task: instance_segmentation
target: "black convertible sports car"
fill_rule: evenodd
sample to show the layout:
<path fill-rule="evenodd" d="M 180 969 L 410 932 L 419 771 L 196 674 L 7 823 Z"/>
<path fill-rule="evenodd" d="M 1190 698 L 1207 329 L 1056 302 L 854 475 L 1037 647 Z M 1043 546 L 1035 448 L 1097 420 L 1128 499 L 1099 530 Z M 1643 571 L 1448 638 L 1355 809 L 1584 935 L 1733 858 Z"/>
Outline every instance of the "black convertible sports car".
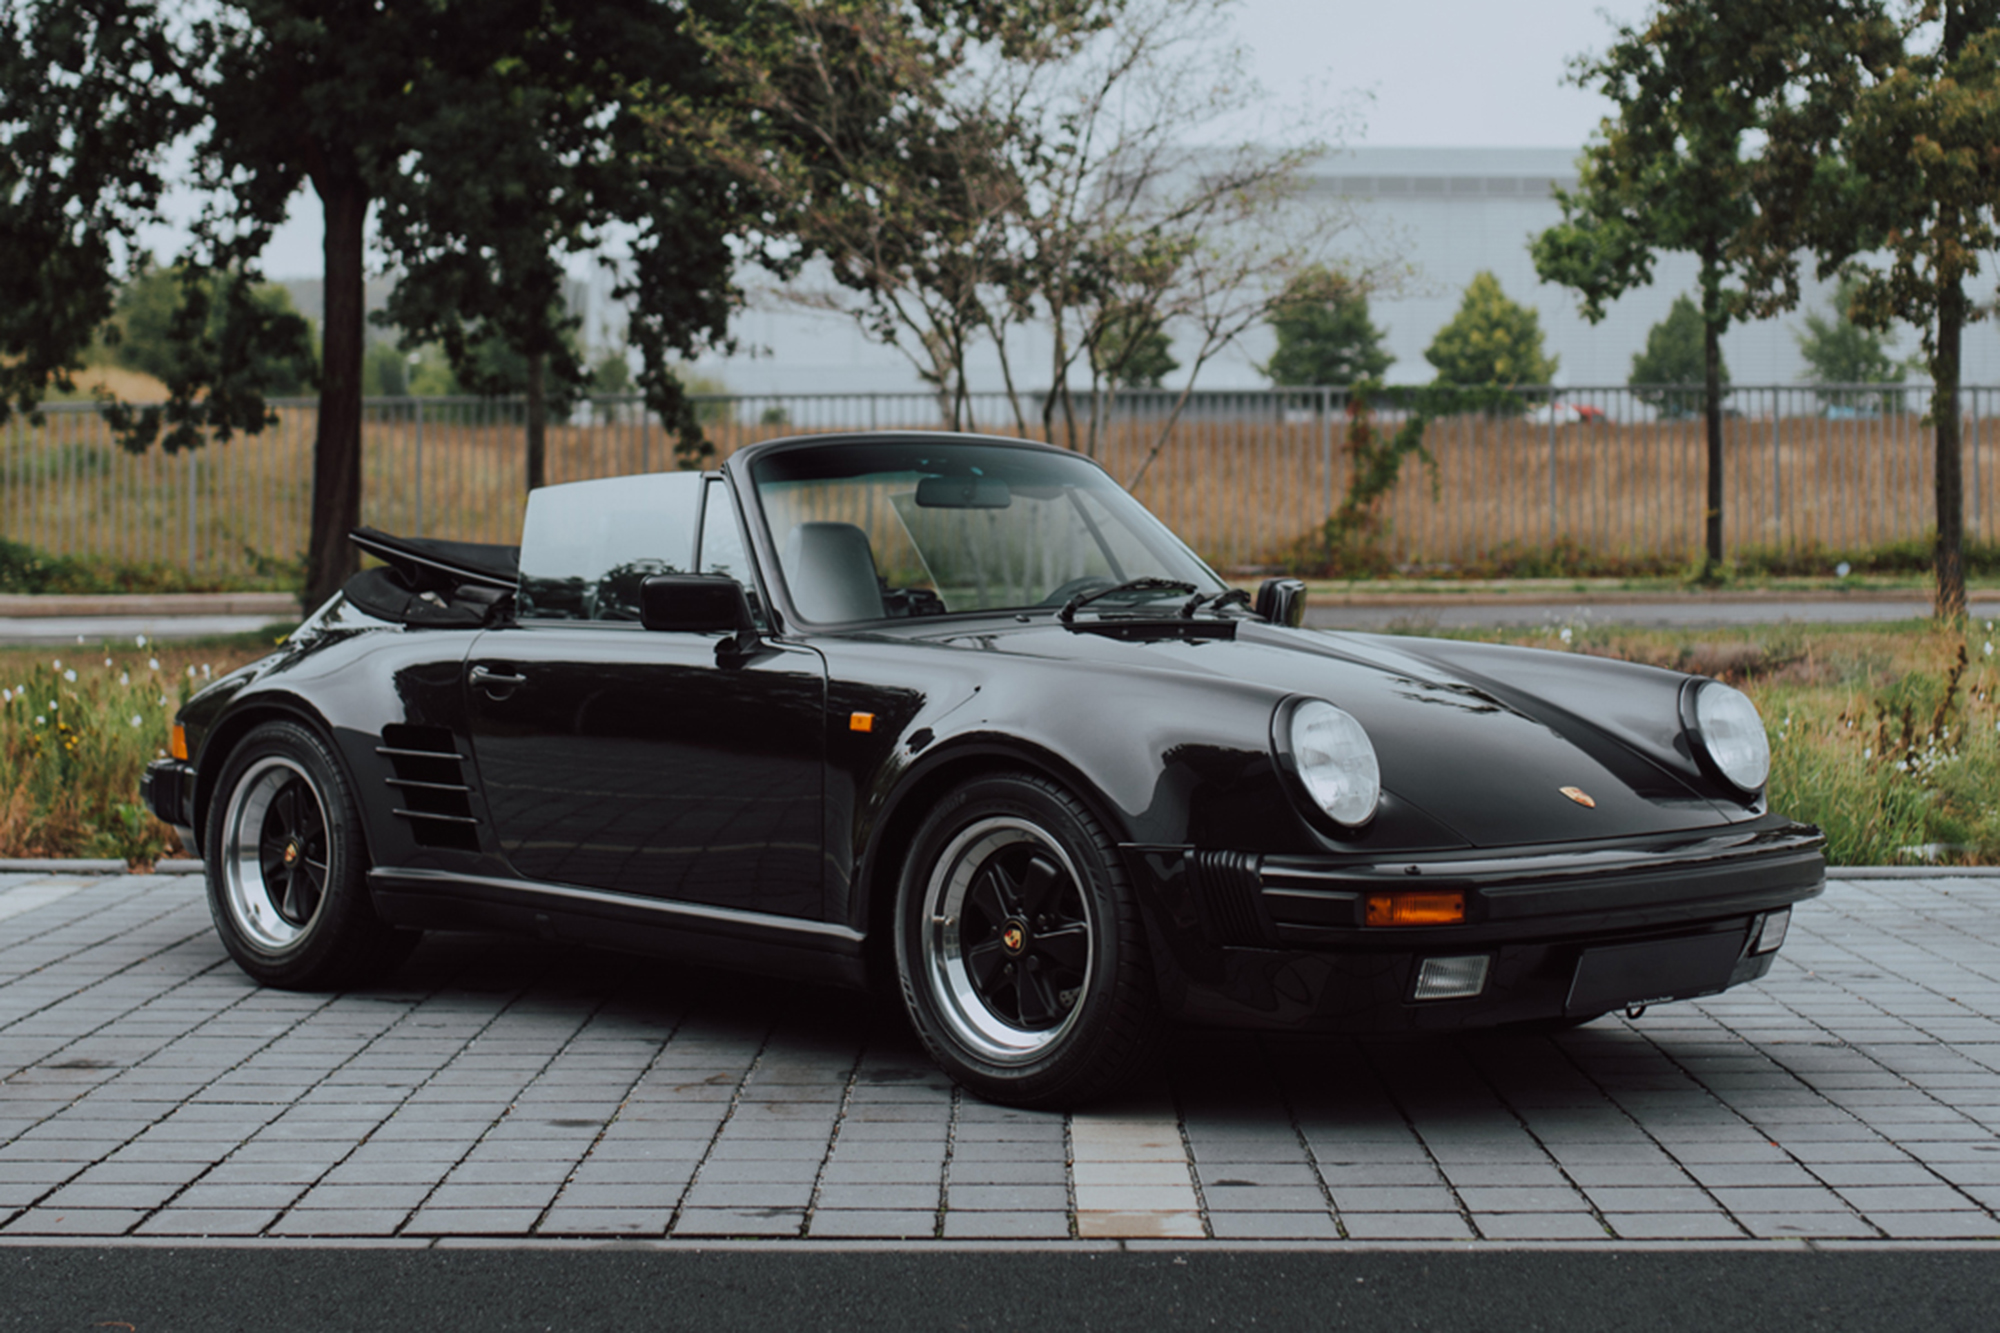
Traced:
<path fill-rule="evenodd" d="M 425 927 L 498 929 L 853 985 L 894 978 L 920 1038 L 950 1075 L 983 1096 L 1024 1105 L 1069 1105 L 1119 1086 L 1158 1049 L 1168 1022 L 1352 1033 L 1586 1021 L 1607 1011 L 1714 993 L 1767 972 L 1795 904 L 1823 887 L 1819 832 L 1766 811 L 1768 748 L 1755 708 L 1727 684 L 1627 663 L 1484 644 L 1303 630 L 1301 584 L 1273 579 L 1254 600 L 1232 589 L 1092 462 L 1058 448 L 964 435 L 873 434 L 780 440 L 741 450 L 717 474 L 654 474 L 553 486 L 532 494 L 520 548 L 354 534 L 385 565 L 362 572 L 270 656 L 204 689 L 178 715 L 173 755 L 147 772 L 148 803 L 204 856 L 215 926 L 242 968 L 273 986 L 333 987 L 395 965 Z"/>

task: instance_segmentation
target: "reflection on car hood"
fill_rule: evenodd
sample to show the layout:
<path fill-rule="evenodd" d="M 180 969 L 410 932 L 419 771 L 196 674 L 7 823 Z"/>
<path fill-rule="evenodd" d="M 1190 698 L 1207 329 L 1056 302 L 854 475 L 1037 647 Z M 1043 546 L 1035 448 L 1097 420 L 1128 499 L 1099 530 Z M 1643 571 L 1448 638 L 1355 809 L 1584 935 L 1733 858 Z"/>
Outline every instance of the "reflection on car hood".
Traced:
<path fill-rule="evenodd" d="M 1385 788 L 1480 847 L 1670 832 L 1723 825 L 1751 811 L 1712 796 L 1679 742 L 1678 697 L 1684 676 L 1662 670 L 1559 653 L 1442 641 L 1281 629 L 1245 620 L 1231 639 L 1172 635 L 1140 639 L 1074 632 L 1043 622 L 996 627 L 992 622 L 923 636 L 956 647 L 1067 662 L 1094 672 L 1148 671 L 1266 686 L 1276 698 L 1294 694 L 1327 699 L 1359 718 L 1376 746 Z M 1581 791 L 1595 804 L 1580 803 L 1562 789 Z"/>

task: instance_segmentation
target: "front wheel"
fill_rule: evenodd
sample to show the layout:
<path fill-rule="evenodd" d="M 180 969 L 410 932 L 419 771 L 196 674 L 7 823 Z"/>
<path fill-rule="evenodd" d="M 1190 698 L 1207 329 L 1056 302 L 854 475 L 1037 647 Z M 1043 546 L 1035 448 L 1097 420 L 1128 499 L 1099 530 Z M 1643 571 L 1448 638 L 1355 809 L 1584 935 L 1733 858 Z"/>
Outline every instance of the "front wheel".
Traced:
<path fill-rule="evenodd" d="M 296 723 L 268 722 L 251 731 L 227 758 L 209 810 L 207 884 L 212 917 L 225 948 L 244 971 L 262 984 L 299 989 L 333 988 L 394 969 L 416 943 L 416 933 L 389 928 L 376 917 L 365 886 L 367 860 L 356 803 L 337 760 L 319 736 Z"/>
<path fill-rule="evenodd" d="M 1163 1030 L 1138 907 L 1115 848 L 1088 809 L 1061 788 L 1034 776 L 1006 774 L 976 779 L 953 791 L 925 818 L 905 865 L 897 902 L 897 960 L 904 1000 L 916 1031 L 933 1057 L 955 1080 L 985 1099 L 1021 1106 L 1061 1108 L 1102 1097 L 1141 1075 L 1159 1051 Z"/>

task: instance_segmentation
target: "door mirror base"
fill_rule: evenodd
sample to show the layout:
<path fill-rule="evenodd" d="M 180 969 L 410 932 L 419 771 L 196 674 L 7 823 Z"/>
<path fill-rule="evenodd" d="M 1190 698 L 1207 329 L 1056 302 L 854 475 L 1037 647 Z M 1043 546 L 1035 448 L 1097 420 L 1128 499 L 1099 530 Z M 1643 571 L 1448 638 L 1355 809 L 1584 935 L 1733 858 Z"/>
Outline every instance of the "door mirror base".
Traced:
<path fill-rule="evenodd" d="M 658 574 L 647 577 L 641 584 L 641 622 L 646 630 L 703 633 L 724 632 L 732 635 L 717 646 L 718 662 L 727 654 L 740 658 L 753 652 L 761 644 L 745 590 L 737 580 L 721 575 Z"/>

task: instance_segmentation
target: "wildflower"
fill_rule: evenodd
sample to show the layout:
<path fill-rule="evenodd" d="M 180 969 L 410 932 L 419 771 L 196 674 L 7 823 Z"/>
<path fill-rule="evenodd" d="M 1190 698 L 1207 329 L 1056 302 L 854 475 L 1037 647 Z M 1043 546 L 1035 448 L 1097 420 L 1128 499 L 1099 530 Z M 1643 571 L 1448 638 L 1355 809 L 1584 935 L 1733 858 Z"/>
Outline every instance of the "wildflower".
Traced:
<path fill-rule="evenodd" d="M 135 645 L 142 648 L 146 646 L 147 640 L 145 635 L 141 634 L 135 636 Z"/>
<path fill-rule="evenodd" d="M 1561 641 L 1567 644 L 1573 641 L 1573 632 L 1570 627 L 1564 626 L 1560 632 L 1560 637 Z"/>
<path fill-rule="evenodd" d="M 187 668 L 187 675 L 190 679 L 194 677 L 195 671 L 194 665 L 190 664 Z"/>
<path fill-rule="evenodd" d="M 75 669 L 70 669 L 64 672 L 64 678 L 67 682 L 74 683 L 77 679 L 77 675 Z"/>
<path fill-rule="evenodd" d="M 1990 640 L 1983 643 L 1983 655 L 1990 657 L 1994 654 L 1994 645 Z"/>
<path fill-rule="evenodd" d="M 1872 747 L 1865 747 L 1863 753 L 1864 760 L 1871 759 L 1872 757 Z"/>
<path fill-rule="evenodd" d="M 104 662 L 106 669 L 110 669 L 114 664 L 111 658 L 107 657 Z"/>
<path fill-rule="evenodd" d="M 141 715 L 135 713 L 130 719 L 130 725 L 136 729 L 142 726 L 143 722 Z"/>
<path fill-rule="evenodd" d="M 47 724 L 45 715 L 37 715 L 35 721 L 38 726 Z"/>
<path fill-rule="evenodd" d="M 11 702 L 13 696 L 10 690 L 0 689 L 0 703 Z"/>
<path fill-rule="evenodd" d="M 53 662 L 53 669 L 60 671 L 64 668 L 61 659 L 55 659 Z"/>
<path fill-rule="evenodd" d="M 130 686 L 130 676 L 129 672 L 121 672 L 120 679 L 121 686 Z"/>
<path fill-rule="evenodd" d="M 206 680 L 211 678 L 211 666 L 207 663 L 201 664 L 201 672 L 202 678 Z"/>
<path fill-rule="evenodd" d="M 154 671 L 158 671 L 160 667 L 159 659 L 155 658 L 149 658 L 149 668 Z"/>

